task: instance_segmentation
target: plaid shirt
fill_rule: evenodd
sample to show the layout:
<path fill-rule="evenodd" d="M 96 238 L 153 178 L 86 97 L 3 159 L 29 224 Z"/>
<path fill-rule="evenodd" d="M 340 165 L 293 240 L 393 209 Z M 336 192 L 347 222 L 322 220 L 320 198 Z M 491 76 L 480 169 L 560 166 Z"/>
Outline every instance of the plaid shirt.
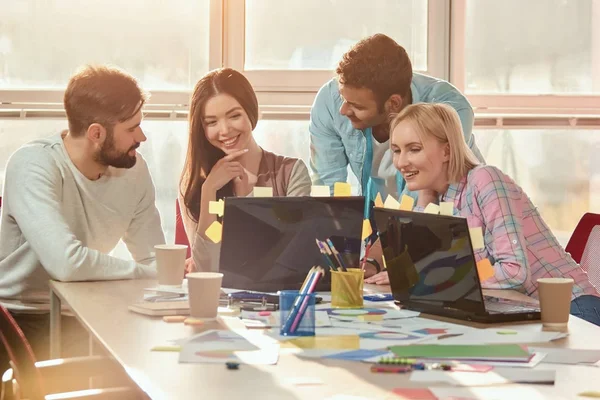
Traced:
<path fill-rule="evenodd" d="M 541 217 L 537 209 L 526 194 L 511 178 L 495 167 L 491 166 L 478 166 L 471 170 L 459 183 L 451 184 L 440 200 L 454 203 L 454 214 L 467 218 L 469 227 L 483 227 L 485 249 L 474 250 L 477 261 L 487 257 L 495 269 L 495 275 L 482 282 L 483 288 L 496 289 L 513 289 L 537 298 L 537 279 L 548 277 L 569 277 L 574 280 L 573 298 L 586 294 L 600 296 L 596 288 L 591 284 L 585 271 L 564 250 Z"/>

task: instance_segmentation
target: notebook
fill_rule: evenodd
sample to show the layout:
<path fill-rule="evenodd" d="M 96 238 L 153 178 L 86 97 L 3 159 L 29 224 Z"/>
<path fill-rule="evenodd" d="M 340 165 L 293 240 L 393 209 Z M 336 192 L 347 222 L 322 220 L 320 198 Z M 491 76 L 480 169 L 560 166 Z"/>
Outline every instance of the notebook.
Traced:
<path fill-rule="evenodd" d="M 287 289 L 300 289 L 308 271 L 315 265 L 326 266 L 314 239 L 330 239 L 348 266 L 358 266 L 364 211 L 364 197 L 272 197 L 258 198 L 237 197 L 225 199 L 222 240 L 220 259 L 220 271 L 224 274 L 222 287 L 269 292 Z M 330 291 L 330 273 L 320 280 L 317 290 Z"/>
<path fill-rule="evenodd" d="M 405 308 L 426 313 L 482 322 L 495 322 L 533 320 L 540 318 L 539 308 L 529 304 L 492 298 L 484 299 L 481 288 L 479 273 L 477 269 L 466 218 L 416 212 L 375 208 L 375 220 L 389 276 L 391 289 L 395 299 Z"/>

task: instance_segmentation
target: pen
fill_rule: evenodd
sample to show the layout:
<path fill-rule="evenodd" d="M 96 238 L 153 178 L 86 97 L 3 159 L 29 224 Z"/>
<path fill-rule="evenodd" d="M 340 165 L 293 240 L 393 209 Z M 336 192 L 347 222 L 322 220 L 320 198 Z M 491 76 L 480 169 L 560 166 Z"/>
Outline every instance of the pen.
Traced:
<path fill-rule="evenodd" d="M 335 247 L 332 242 L 328 237 L 326 240 L 326 241 L 330 248 L 335 258 L 338 262 L 342 271 L 346 272 L 346 268 L 344 264 L 340 254 Z"/>

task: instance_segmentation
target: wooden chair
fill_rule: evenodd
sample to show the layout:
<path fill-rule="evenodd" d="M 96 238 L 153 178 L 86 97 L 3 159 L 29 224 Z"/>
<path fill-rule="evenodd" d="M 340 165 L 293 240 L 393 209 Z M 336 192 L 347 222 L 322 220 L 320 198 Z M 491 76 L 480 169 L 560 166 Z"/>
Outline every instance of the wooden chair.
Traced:
<path fill-rule="evenodd" d="M 120 365 L 110 358 L 98 356 L 82 357 L 52 360 L 37 362 L 31 347 L 17 323 L 5 307 L 0 304 L 0 345 L 4 346 L 9 356 L 11 367 L 2 374 L 2 394 L 0 400 L 27 400 L 92 399 L 102 400 L 139 399 L 145 397 L 127 378 Z M 117 382 L 118 387 L 90 389 L 90 378 L 98 379 L 102 381 Z"/>

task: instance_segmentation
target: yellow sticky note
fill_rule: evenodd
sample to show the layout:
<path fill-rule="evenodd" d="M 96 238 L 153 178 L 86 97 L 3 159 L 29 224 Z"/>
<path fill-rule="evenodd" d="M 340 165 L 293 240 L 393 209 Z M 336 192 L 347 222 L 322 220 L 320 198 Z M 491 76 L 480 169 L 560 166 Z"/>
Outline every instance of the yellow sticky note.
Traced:
<path fill-rule="evenodd" d="M 600 391 L 588 391 L 584 392 L 578 393 L 578 396 L 582 397 L 595 398 L 600 398 Z"/>
<path fill-rule="evenodd" d="M 452 216 L 453 214 L 454 206 L 453 202 L 441 202 L 439 205 L 439 210 L 441 215 L 448 215 Z"/>
<path fill-rule="evenodd" d="M 384 207 L 389 209 L 398 210 L 401 204 L 390 195 L 388 195 L 385 201 L 384 206 Z"/>
<path fill-rule="evenodd" d="M 165 345 L 163 346 L 155 346 L 151 348 L 151 351 L 168 352 L 180 352 L 181 350 L 181 346 L 177 345 Z"/>
<path fill-rule="evenodd" d="M 360 321 L 369 322 L 378 322 L 383 321 L 384 314 L 380 314 L 370 315 L 366 314 L 364 315 L 360 315 L 357 317 Z"/>
<path fill-rule="evenodd" d="M 205 235 L 211 240 L 215 243 L 219 243 L 221 241 L 222 237 L 222 226 L 220 222 L 218 221 L 214 221 L 208 228 L 205 232 Z"/>
<path fill-rule="evenodd" d="M 402 195 L 402 196 L 399 208 L 401 210 L 407 211 L 411 211 L 413 210 L 414 202 L 414 198 L 411 197 L 407 195 Z"/>
<path fill-rule="evenodd" d="M 482 228 L 480 227 L 477 227 L 473 228 L 469 228 L 469 232 L 471 240 L 473 250 L 483 249 L 485 247 L 482 232 Z"/>
<path fill-rule="evenodd" d="M 337 197 L 351 196 L 351 186 L 349 183 L 341 182 L 336 182 L 334 185 L 334 196 Z"/>
<path fill-rule="evenodd" d="M 223 216 L 224 212 L 224 203 L 222 199 L 218 200 L 220 201 L 210 201 L 209 204 L 209 214 L 214 214 L 219 216 Z"/>
<path fill-rule="evenodd" d="M 368 219 L 364 219 L 363 221 L 362 236 L 362 240 L 364 240 L 369 236 L 372 234 L 372 229 L 370 221 Z"/>
<path fill-rule="evenodd" d="M 314 185 L 312 186 L 311 187 L 311 191 L 310 196 L 315 197 L 329 197 L 330 195 L 330 190 L 329 186 Z"/>
<path fill-rule="evenodd" d="M 439 205 L 432 203 L 430 203 L 425 207 L 424 212 L 424 213 L 433 214 L 438 214 L 440 210 L 440 206 L 437 206 Z"/>
<path fill-rule="evenodd" d="M 480 281 L 484 281 L 494 276 L 495 275 L 493 267 L 490 262 L 488 258 L 484 258 L 477 262 L 477 268 Z"/>
<path fill-rule="evenodd" d="M 273 188 L 271 187 L 257 187 L 255 186 L 253 190 L 253 196 L 256 197 L 273 197 Z"/>
<path fill-rule="evenodd" d="M 281 348 L 290 348 L 313 349 L 360 349 L 360 337 L 357 335 L 343 335 L 341 336 L 308 336 L 296 338 L 289 340 L 280 342 Z"/>
<path fill-rule="evenodd" d="M 378 193 L 374 201 L 375 208 L 376 207 L 384 208 L 384 204 L 380 193 L 378 191 Z"/>

